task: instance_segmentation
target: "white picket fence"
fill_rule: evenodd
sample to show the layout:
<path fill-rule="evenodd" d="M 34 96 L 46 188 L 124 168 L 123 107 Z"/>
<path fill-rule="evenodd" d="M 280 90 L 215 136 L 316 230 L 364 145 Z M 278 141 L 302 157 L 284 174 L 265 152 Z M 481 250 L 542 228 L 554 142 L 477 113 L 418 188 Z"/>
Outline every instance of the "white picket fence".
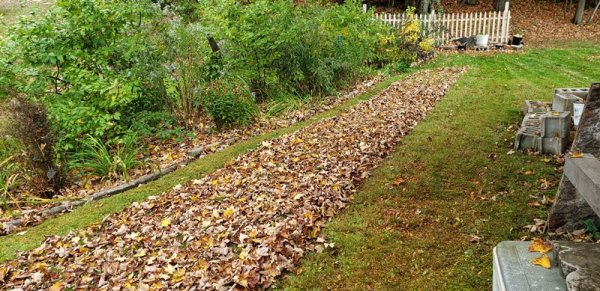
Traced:
<path fill-rule="evenodd" d="M 500 43 L 505 43 L 508 41 L 511 16 L 509 8 L 509 2 L 507 2 L 504 11 L 492 12 L 462 13 L 437 14 L 433 12 L 429 14 L 415 15 L 419 21 L 423 32 L 428 32 L 438 44 L 446 43 L 457 38 L 473 36 L 480 33 L 487 33 L 489 36 L 489 44 Z M 378 19 L 399 29 L 407 18 L 406 14 L 399 14 L 382 13 L 374 15 Z M 367 7 L 363 6 L 365 12 Z"/>

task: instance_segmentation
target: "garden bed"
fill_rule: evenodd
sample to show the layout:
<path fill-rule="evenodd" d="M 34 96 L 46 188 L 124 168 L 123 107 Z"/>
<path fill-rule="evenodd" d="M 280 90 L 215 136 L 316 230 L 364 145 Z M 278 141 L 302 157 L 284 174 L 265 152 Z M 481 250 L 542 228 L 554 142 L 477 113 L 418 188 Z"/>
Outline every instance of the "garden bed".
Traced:
<path fill-rule="evenodd" d="M 364 93 L 383 80 L 383 75 L 378 75 L 372 78 L 359 82 L 348 90 L 337 95 L 324 98 L 319 102 L 307 104 L 290 112 L 275 116 L 269 117 L 263 114 L 261 120 L 248 126 L 234 128 L 223 131 L 215 131 L 210 119 L 205 120 L 204 126 L 197 126 L 198 132 L 195 138 L 188 138 L 182 142 L 178 142 L 172 139 L 168 140 L 162 140 L 156 139 L 147 141 L 150 155 L 141 158 L 146 162 L 139 167 L 130 171 L 130 181 L 123 180 L 107 179 L 80 180 L 62 191 L 58 197 L 52 200 L 40 201 L 34 204 L 26 204 L 21 207 L 20 214 L 0 217 L 0 222 L 3 226 L 0 235 L 4 235 L 20 231 L 25 227 L 39 224 L 49 217 L 70 210 L 80 204 L 80 199 L 85 199 L 96 193 L 110 191 L 110 196 L 123 191 L 111 191 L 127 183 L 147 183 L 149 179 L 143 179 L 144 176 L 155 175 L 154 179 L 170 172 L 164 170 L 179 165 L 183 165 L 211 153 L 217 152 L 237 142 L 303 121 L 312 116 L 330 109 L 353 97 Z M 19 191 L 28 191 L 23 188 Z"/>

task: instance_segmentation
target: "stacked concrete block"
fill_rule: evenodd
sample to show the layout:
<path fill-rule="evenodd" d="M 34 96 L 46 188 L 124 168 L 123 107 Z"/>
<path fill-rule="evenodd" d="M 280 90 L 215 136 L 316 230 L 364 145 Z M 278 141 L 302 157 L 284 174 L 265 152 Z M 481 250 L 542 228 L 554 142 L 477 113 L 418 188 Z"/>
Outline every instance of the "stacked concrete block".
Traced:
<path fill-rule="evenodd" d="M 546 138 L 566 138 L 569 136 L 572 126 L 571 113 L 570 111 L 560 112 L 556 112 L 552 111 L 545 114 L 541 116 L 541 137 Z"/>
<path fill-rule="evenodd" d="M 554 96 L 552 103 L 552 111 L 560 112 L 564 112 L 568 111 L 573 112 L 573 104 L 576 103 L 584 103 L 584 102 L 583 98 L 577 96 L 577 95 L 569 93 L 567 94 L 559 93 L 555 93 Z"/>
<path fill-rule="evenodd" d="M 524 114 L 537 113 L 544 113 L 550 111 L 551 109 L 552 104 L 548 102 L 537 101 L 529 100 L 525 100 L 524 103 L 524 108 L 523 110 Z"/>
<path fill-rule="evenodd" d="M 554 90 L 554 94 L 572 94 L 576 96 L 581 98 L 586 99 L 589 92 L 589 88 L 558 88 Z"/>
<path fill-rule="evenodd" d="M 553 101 L 551 104 L 545 102 L 528 100 L 524 101 L 524 110 L 525 116 L 515 139 L 515 149 L 520 150 L 530 150 L 546 154 L 561 154 L 566 148 L 570 140 L 571 130 L 573 127 L 572 113 L 574 109 L 574 104 L 581 104 L 587 96 L 589 89 L 581 88 L 560 88 L 555 90 Z"/>
<path fill-rule="evenodd" d="M 540 131 L 539 127 L 527 126 L 528 127 L 523 127 L 519 129 L 516 136 L 515 143 L 515 149 L 520 150 L 530 150 L 536 152 L 542 152 L 542 140 L 540 137 Z"/>

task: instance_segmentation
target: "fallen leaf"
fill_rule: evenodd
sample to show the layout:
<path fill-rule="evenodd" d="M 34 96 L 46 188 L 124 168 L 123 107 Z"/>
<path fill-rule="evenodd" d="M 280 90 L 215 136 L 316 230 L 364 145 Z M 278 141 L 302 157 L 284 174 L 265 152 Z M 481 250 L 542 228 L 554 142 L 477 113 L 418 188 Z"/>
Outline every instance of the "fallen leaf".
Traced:
<path fill-rule="evenodd" d="M 165 228 L 169 226 L 171 224 L 171 220 L 168 218 L 166 218 L 161 221 L 161 226 Z"/>
<path fill-rule="evenodd" d="M 528 250 L 530 252 L 535 252 L 546 253 L 552 250 L 552 245 L 550 242 L 546 242 L 543 240 L 539 238 L 533 238 L 533 242 L 529 245 Z"/>
<path fill-rule="evenodd" d="M 226 210 L 225 210 L 223 214 L 224 217 L 227 218 L 228 218 L 233 215 L 234 211 L 234 208 L 230 208 Z"/>
<path fill-rule="evenodd" d="M 58 281 L 51 285 L 51 288 L 50 286 L 49 291 L 59 291 L 63 290 L 65 284 L 63 282 L 59 281 Z"/>
<path fill-rule="evenodd" d="M 406 181 L 404 178 L 400 177 L 398 179 L 397 177 L 391 185 L 396 187 L 401 185 L 407 182 Z"/>
<path fill-rule="evenodd" d="M 546 254 L 542 254 L 540 257 L 531 259 L 531 263 L 534 265 L 538 265 L 544 268 L 549 269 L 551 268 L 551 262 L 549 258 Z"/>
<path fill-rule="evenodd" d="M 572 158 L 580 158 L 584 157 L 584 154 L 582 152 L 578 151 L 571 151 L 573 152 L 569 152 L 569 157 Z"/>

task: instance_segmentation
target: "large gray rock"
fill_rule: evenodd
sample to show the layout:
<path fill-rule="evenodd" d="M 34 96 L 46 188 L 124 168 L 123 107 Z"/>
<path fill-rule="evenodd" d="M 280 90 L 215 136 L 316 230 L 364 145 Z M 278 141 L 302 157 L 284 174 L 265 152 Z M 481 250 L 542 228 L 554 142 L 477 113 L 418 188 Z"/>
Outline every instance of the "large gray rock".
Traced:
<path fill-rule="evenodd" d="M 581 221 L 588 218 L 592 218 L 598 221 L 598 217 L 586 201 L 581 196 L 568 178 L 563 175 L 563 177 L 560 183 L 555 202 L 549 214 L 548 220 L 547 230 L 553 232 L 558 230 L 571 231 L 580 227 Z M 576 136 L 573 142 L 572 149 L 591 154 L 597 158 L 600 157 L 600 83 L 592 84 L 587 97 L 585 108 L 582 115 Z M 578 95 L 573 92 L 567 92 L 574 94 Z"/>
<path fill-rule="evenodd" d="M 553 242 L 553 249 L 554 257 L 557 258 L 558 264 L 561 274 L 566 280 L 567 289 L 573 291 L 594 290 L 600 290 L 600 244 L 561 241 Z"/>

